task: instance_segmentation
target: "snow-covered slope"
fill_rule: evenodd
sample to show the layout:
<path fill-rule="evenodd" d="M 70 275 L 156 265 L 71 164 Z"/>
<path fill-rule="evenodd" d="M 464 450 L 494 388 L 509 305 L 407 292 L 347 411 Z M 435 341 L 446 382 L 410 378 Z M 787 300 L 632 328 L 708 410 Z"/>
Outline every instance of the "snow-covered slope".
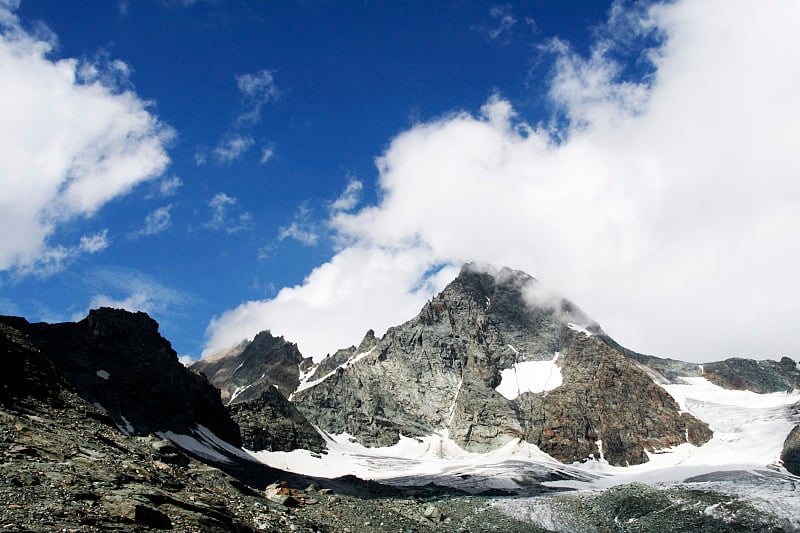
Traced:
<path fill-rule="evenodd" d="M 653 484 L 675 484 L 700 479 L 717 479 L 724 473 L 770 471 L 785 479 L 793 477 L 778 464 L 783 439 L 797 422 L 791 406 L 800 400 L 800 392 L 763 394 L 722 389 L 701 377 L 685 378 L 681 384 L 662 385 L 682 408 L 708 423 L 715 432 L 711 441 L 699 447 L 687 443 L 671 448 L 648 454 L 650 462 L 626 467 L 611 466 L 601 458 L 564 466 L 532 444 L 516 440 L 488 453 L 471 453 L 461 448 L 443 431 L 421 438 L 402 437 L 397 444 L 387 447 L 369 448 L 359 444 L 347 434 L 327 436 L 328 454 L 322 455 L 302 450 L 287 452 L 253 451 L 252 456 L 268 465 L 300 473 L 335 477 L 350 474 L 367 479 L 380 480 L 391 483 L 420 485 L 430 482 L 476 492 L 492 489 L 501 489 L 519 493 L 544 487 L 581 489 L 602 488 L 637 481 Z"/>

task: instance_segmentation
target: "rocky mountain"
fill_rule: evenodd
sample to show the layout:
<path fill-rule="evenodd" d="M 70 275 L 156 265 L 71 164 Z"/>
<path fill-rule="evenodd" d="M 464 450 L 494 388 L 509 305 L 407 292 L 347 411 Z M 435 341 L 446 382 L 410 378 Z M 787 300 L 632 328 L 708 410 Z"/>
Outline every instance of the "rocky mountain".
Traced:
<path fill-rule="evenodd" d="M 88 317 L 76 323 L 29 323 L 20 317 L 0 317 L 0 322 L 25 336 L 25 342 L 34 347 L 38 354 L 57 370 L 79 396 L 109 415 L 121 430 L 132 435 L 141 435 L 170 431 L 177 434 L 191 434 L 199 424 L 236 447 L 241 443 L 239 430 L 221 404 L 218 391 L 201 375 L 188 371 L 179 361 L 170 343 L 159 334 L 157 323 L 145 314 L 106 308 L 90 311 Z"/>
<path fill-rule="evenodd" d="M 321 452 L 325 450 L 325 441 L 319 433 L 287 398 L 299 386 L 301 374 L 312 365 L 311 359 L 303 357 L 294 343 L 287 342 L 283 337 L 274 337 L 269 331 L 259 333 L 251 342 L 243 342 L 231 349 L 218 352 L 191 364 L 190 368 L 206 376 L 212 384 L 220 388 L 221 397 L 231 417 L 240 428 L 243 447 L 253 450 L 288 451 L 300 448 Z"/>
<path fill-rule="evenodd" d="M 490 273 L 466 266 L 455 280 L 427 304 L 413 320 L 387 331 L 386 335 L 326 374 L 323 362 L 292 400 L 315 425 L 331 433 L 348 432 L 366 446 L 384 446 L 396 443 L 401 435 L 419 437 L 443 430 L 462 447 L 472 451 L 488 451 L 515 439 L 527 440 L 561 461 L 570 462 L 602 456 L 613 464 L 637 464 L 647 460 L 645 452 L 686 442 L 701 444 L 712 436 L 706 424 L 681 411 L 671 396 L 655 384 L 645 368 L 609 345 L 601 329 L 571 302 L 543 294 L 536 280 L 522 272 L 505 269 Z M 327 366 L 332 366 L 345 357 L 341 355 Z"/>

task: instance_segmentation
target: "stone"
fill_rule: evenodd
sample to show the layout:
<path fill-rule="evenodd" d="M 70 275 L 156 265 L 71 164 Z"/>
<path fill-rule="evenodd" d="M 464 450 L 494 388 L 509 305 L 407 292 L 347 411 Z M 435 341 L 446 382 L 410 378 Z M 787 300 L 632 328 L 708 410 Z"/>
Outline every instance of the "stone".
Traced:
<path fill-rule="evenodd" d="M 800 476 L 800 423 L 794 427 L 785 440 L 782 450 L 781 456 L 781 460 L 785 468 L 794 475 Z"/>

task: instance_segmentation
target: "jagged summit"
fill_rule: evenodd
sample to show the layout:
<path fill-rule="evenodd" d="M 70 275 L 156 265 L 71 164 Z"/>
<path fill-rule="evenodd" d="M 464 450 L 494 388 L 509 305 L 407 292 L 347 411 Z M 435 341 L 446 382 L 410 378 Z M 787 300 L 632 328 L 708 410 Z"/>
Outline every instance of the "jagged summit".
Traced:
<path fill-rule="evenodd" d="M 319 451 L 324 450 L 324 440 L 299 411 L 286 399 L 300 385 L 300 376 L 312 363 L 311 359 L 303 357 L 296 344 L 272 335 L 268 330 L 255 335 L 252 341 L 241 343 L 230 349 L 192 363 L 189 368 L 205 375 L 211 383 L 220 388 L 222 401 L 227 405 L 228 411 L 240 428 L 244 447 L 251 449 L 287 450 L 303 448 Z"/>

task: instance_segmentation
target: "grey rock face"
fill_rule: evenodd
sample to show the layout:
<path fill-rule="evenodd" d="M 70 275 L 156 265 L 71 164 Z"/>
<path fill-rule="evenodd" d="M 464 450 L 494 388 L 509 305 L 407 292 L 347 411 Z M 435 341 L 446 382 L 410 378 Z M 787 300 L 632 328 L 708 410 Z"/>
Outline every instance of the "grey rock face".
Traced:
<path fill-rule="evenodd" d="M 258 392 L 268 386 L 276 386 L 285 397 L 290 394 L 298 387 L 301 368 L 305 369 L 311 365 L 311 359 L 303 357 L 294 343 L 287 342 L 283 337 L 275 337 L 268 331 L 260 332 L 251 342 L 244 342 L 229 350 L 212 355 L 191 364 L 190 368 L 206 375 L 210 382 L 220 388 L 224 403 L 229 403 L 234 396 L 243 392 L 243 388 L 259 384 L 258 391 L 251 391 L 251 397 L 258 396 Z"/>
<path fill-rule="evenodd" d="M 544 294 L 533 277 L 507 269 L 489 274 L 467 266 L 443 292 L 427 303 L 415 319 L 391 330 L 356 362 L 337 369 L 323 381 L 294 395 L 294 401 L 309 420 L 330 433 L 348 432 L 368 447 L 392 445 L 403 435 L 415 437 L 446 429 L 450 437 L 470 451 L 488 451 L 516 437 L 535 443 L 562 461 L 574 461 L 599 453 L 594 441 L 604 440 L 608 460 L 615 464 L 645 462 L 644 451 L 686 441 L 688 428 L 691 442 L 703 442 L 711 437 L 707 427 L 691 417 L 680 417 L 677 404 L 636 365 L 602 340 L 605 336 L 599 327 L 569 301 Z M 565 385 L 544 394 L 526 393 L 511 401 L 494 390 L 501 383 L 501 371 L 522 362 L 552 360 L 556 352 L 562 352 L 559 361 Z M 629 400 L 631 393 L 647 405 L 638 405 Z M 573 333 L 574 328 L 589 333 Z"/>
<path fill-rule="evenodd" d="M 199 423 L 235 446 L 241 445 L 239 431 L 220 402 L 218 392 L 201 376 L 186 369 L 179 361 L 169 342 L 159 334 L 157 323 L 145 314 L 105 308 L 90 311 L 88 317 L 76 323 L 46 324 L 29 324 L 25 319 L 3 316 L 0 321 L 27 335 L 27 341 L 58 369 L 78 395 L 91 403 L 99 403 L 122 429 L 142 435 L 164 430 L 187 435 Z"/>
<path fill-rule="evenodd" d="M 227 351 L 220 352 L 192 364 L 191 368 L 206 375 L 212 384 L 220 388 L 222 397 L 231 416 L 238 425 L 242 434 L 242 446 L 252 450 L 288 451 L 301 448 L 319 452 L 325 449 L 325 441 L 302 414 L 286 399 L 300 384 L 300 373 L 311 365 L 311 359 L 303 357 L 294 343 L 287 342 L 283 337 L 275 337 L 266 331 L 260 333 L 250 342 L 244 342 Z"/>

